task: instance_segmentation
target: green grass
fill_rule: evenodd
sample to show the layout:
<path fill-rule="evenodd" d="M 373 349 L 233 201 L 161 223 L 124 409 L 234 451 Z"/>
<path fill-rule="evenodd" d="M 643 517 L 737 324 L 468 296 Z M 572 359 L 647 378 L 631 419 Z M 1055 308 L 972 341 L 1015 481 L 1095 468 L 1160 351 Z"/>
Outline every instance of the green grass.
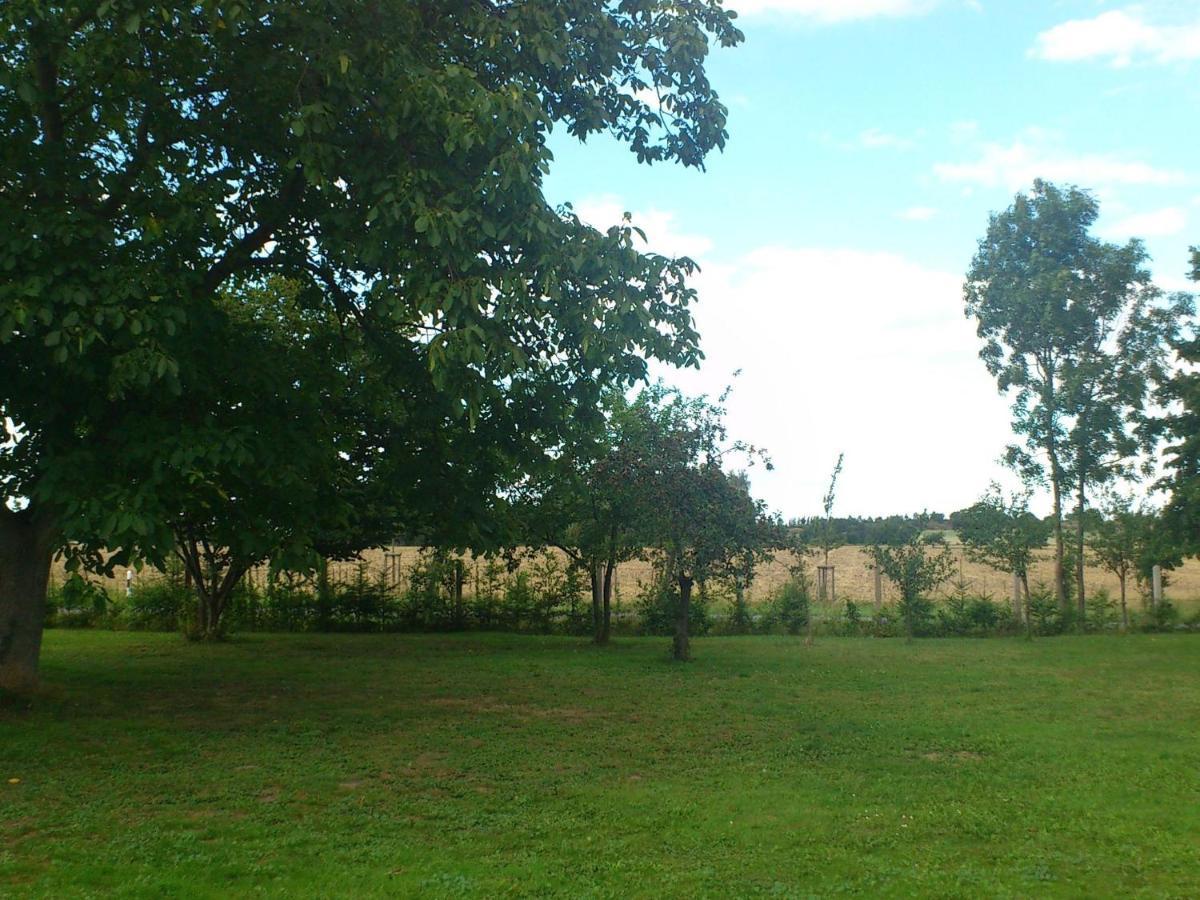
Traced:
<path fill-rule="evenodd" d="M 697 661 L 680 667 L 666 661 L 666 640 L 625 640 L 605 651 L 573 639 L 496 636 L 246 636 L 223 646 L 189 646 L 173 635 L 57 631 L 48 633 L 43 661 L 48 692 L 30 708 L 0 708 L 0 896 L 555 896 L 1178 896 L 1200 896 L 1200 638 L 1179 636 L 904 642 L 894 640 L 746 638 L 696 641 Z"/>

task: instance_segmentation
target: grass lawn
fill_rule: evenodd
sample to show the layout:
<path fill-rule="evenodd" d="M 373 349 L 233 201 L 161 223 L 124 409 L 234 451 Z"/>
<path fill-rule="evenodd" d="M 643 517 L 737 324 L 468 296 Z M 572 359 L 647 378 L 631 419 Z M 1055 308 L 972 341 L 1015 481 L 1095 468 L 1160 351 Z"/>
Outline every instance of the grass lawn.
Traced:
<path fill-rule="evenodd" d="M 30 708 L 0 707 L 0 896 L 504 896 L 1101 896 L 1200 897 L 1200 638 L 1184 636 L 1076 637 L 1033 641 L 822 639 L 813 648 L 783 637 L 697 640 L 695 663 L 670 665 L 666 639 L 624 640 L 604 651 L 574 639 L 501 636 L 243 636 L 224 646 L 193 646 L 173 635 L 58 631 L 47 634 L 43 665 L 48 692 Z"/>

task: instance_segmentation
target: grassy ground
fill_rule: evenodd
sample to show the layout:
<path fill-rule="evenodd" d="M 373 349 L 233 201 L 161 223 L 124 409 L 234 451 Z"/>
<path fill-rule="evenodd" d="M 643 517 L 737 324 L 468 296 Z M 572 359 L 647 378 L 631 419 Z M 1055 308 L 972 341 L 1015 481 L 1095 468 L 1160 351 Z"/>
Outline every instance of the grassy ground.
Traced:
<path fill-rule="evenodd" d="M 810 648 L 783 638 L 697 640 L 695 663 L 668 664 L 665 640 L 626 640 L 602 652 L 573 639 L 494 636 L 248 636 L 223 646 L 190 646 L 173 635 L 59 631 L 47 634 L 44 673 L 50 688 L 31 708 L 0 707 L 0 896 L 21 896 L 546 896 L 1028 896 L 1200 896 L 1200 638 L 1171 636 L 916 642 L 826 638 Z"/>

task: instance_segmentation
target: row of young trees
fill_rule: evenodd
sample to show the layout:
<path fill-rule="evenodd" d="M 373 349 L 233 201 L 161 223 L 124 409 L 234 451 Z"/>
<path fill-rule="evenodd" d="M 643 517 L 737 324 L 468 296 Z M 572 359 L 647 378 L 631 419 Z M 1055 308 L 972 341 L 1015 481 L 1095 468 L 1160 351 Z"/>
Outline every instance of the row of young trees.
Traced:
<path fill-rule="evenodd" d="M 90 568 L 181 557 L 200 595 L 202 634 L 217 634 L 230 591 L 245 570 L 263 559 L 300 567 L 407 532 L 428 543 L 491 547 L 503 538 L 498 492 L 568 442 L 574 424 L 603 394 L 644 379 L 649 359 L 686 367 L 700 358 L 690 314 L 692 262 L 639 251 L 631 224 L 599 232 L 543 196 L 550 130 L 556 125 L 581 139 L 604 131 L 629 146 L 639 162 L 698 166 L 726 141 L 726 112 L 704 73 L 709 45 L 733 46 L 743 38 L 718 0 L 643 5 L 584 0 L 415 4 L 402 0 L 204 0 L 198 3 L 13 0 L 0 5 L 0 413 L 0 688 L 27 688 L 36 680 L 49 567 L 56 552 Z M 705 550 L 679 542 L 680 564 Z"/>

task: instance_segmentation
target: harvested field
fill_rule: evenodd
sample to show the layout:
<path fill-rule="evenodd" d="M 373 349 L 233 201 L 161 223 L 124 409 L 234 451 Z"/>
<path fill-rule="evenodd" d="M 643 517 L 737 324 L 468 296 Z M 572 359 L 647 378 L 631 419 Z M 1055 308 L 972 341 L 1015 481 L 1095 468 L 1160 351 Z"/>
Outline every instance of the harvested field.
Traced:
<path fill-rule="evenodd" d="M 407 582 L 407 574 L 422 552 L 419 547 L 399 546 L 364 552 L 362 563 L 344 562 L 330 564 L 330 578 L 336 582 L 345 582 L 357 576 L 360 565 L 365 567 L 370 577 L 385 577 L 401 590 Z M 835 568 L 837 598 L 865 603 L 874 602 L 874 583 L 869 554 L 864 547 L 846 546 L 833 551 L 829 560 Z M 949 548 L 959 560 L 959 572 L 970 593 L 986 595 L 1004 602 L 1011 596 L 1011 576 L 969 560 L 960 545 L 950 543 Z M 1180 569 L 1167 574 L 1166 595 L 1182 609 L 1189 610 L 1200 607 L 1200 560 L 1187 560 Z M 762 602 L 787 578 L 790 558 L 781 557 L 762 565 L 750 589 L 750 600 Z M 651 576 L 651 565 L 643 561 L 631 561 L 620 566 L 616 576 L 615 593 L 619 601 L 630 601 Z M 1116 576 L 1090 565 L 1086 572 L 1090 592 L 1105 588 L 1115 600 L 1120 593 Z M 1048 548 L 1031 574 L 1031 585 L 1052 583 L 1053 563 L 1052 553 Z M 1128 587 L 1130 606 L 1136 608 L 1142 603 L 1141 589 L 1131 581 Z M 474 580 L 473 574 L 482 568 L 483 561 L 469 558 L 468 593 Z M 105 582 L 113 590 L 119 590 L 125 581 L 124 569 Z M 884 601 L 889 604 L 897 599 L 895 589 L 885 581 L 883 587 Z M 265 571 L 259 570 L 248 576 L 257 583 L 265 582 Z M 134 576 L 140 578 L 158 577 L 152 570 Z M 810 569 L 817 564 L 818 556 L 810 555 Z M 63 574 L 59 567 L 54 576 L 61 581 Z M 942 590 L 943 595 L 952 588 L 948 583 Z"/>

